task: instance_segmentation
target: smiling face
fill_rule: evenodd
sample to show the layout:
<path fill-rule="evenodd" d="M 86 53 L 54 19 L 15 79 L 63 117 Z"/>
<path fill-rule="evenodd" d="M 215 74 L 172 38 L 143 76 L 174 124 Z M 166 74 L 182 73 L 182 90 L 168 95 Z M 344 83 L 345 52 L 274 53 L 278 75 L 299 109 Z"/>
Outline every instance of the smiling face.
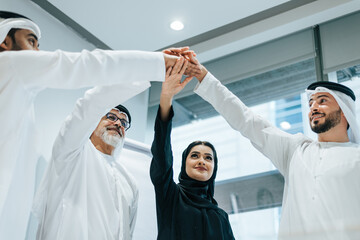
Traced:
<path fill-rule="evenodd" d="M 105 116 L 100 120 L 100 121 L 93 133 L 94 134 L 100 138 L 103 142 L 104 143 L 113 147 L 116 147 L 121 141 L 125 136 L 125 130 L 123 126 L 121 124 L 120 120 L 118 120 L 115 122 L 112 121 Z M 126 115 L 122 113 L 120 113 L 116 110 L 112 109 L 109 113 L 115 114 L 119 119 L 123 119 L 127 119 Z"/>
<path fill-rule="evenodd" d="M 330 94 L 326 92 L 319 92 L 314 94 L 310 98 L 309 103 L 310 111 L 308 115 L 311 128 L 315 133 L 323 133 L 328 131 L 337 126 L 342 120 L 342 117 L 346 122 L 344 115 L 334 97 Z"/>
<path fill-rule="evenodd" d="M 214 168 L 214 154 L 211 148 L 207 146 L 203 145 L 195 145 L 190 151 L 186 159 L 186 174 L 191 178 L 200 181 L 206 181 L 210 179 L 213 174 Z"/>

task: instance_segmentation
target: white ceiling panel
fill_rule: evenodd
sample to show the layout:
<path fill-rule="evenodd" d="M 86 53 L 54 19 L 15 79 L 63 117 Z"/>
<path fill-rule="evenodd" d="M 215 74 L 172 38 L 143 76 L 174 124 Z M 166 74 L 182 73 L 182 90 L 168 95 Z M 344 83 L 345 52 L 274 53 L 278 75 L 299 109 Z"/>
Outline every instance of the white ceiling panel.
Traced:
<path fill-rule="evenodd" d="M 237 1 L 233 0 L 213 1 L 200 0 L 192 1 L 188 0 L 178 1 L 169 1 L 165 0 L 151 1 L 144 0 L 140 1 L 105 0 L 99 1 L 79 0 L 75 1 L 71 0 L 50 0 L 51 3 L 113 49 L 125 49 L 156 50 L 172 44 L 218 28 L 228 24 L 274 7 L 290 1 L 282 0 L 277 0 Z M 183 22 L 186 27 L 181 31 L 175 31 L 170 28 L 170 23 L 175 20 L 179 20 Z"/>
<path fill-rule="evenodd" d="M 204 63 L 223 56 L 261 44 L 345 15 L 360 10 L 360 0 L 247 0 L 234 0 L 212 1 L 198 0 L 194 1 L 184 0 L 180 2 L 163 0 L 153 1 L 140 1 L 104 0 L 100 1 L 90 0 L 31 0 L 43 8 L 76 31 L 95 46 L 106 49 L 141 50 L 155 51 L 171 46 L 189 46 L 197 52 L 199 60 Z M 170 28 L 170 23 L 175 20 L 182 20 L 185 26 L 182 31 L 175 31 Z"/>

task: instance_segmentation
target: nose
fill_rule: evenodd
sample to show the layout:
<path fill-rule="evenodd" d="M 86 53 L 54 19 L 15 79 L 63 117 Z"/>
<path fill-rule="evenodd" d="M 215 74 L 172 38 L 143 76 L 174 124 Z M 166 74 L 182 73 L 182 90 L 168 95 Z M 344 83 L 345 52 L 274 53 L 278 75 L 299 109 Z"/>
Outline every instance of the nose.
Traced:
<path fill-rule="evenodd" d="M 120 119 L 117 119 L 114 123 L 114 125 L 119 126 L 123 128 L 122 124 L 121 123 Z"/>
<path fill-rule="evenodd" d="M 198 162 L 198 165 L 201 166 L 201 165 L 205 166 L 205 162 L 203 158 L 201 157 Z"/>
<path fill-rule="evenodd" d="M 318 111 L 318 109 L 319 105 L 314 101 L 311 105 L 310 108 L 310 112 L 314 112 Z"/>
<path fill-rule="evenodd" d="M 118 119 L 115 123 L 114 121 L 114 125 L 118 128 L 120 129 L 123 134 L 125 133 L 125 129 L 123 125 L 122 127 L 121 121 Z"/>

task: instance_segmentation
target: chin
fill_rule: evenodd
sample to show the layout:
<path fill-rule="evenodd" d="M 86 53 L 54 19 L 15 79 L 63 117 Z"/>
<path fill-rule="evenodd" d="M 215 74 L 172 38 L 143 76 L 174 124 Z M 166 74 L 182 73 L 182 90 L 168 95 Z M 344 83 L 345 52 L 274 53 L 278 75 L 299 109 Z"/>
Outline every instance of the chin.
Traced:
<path fill-rule="evenodd" d="M 111 134 L 107 132 L 103 132 L 105 133 L 102 136 L 102 140 L 107 144 L 113 147 L 117 147 L 121 142 L 122 139 L 118 134 L 114 135 L 116 134 Z"/>
<path fill-rule="evenodd" d="M 192 179 L 194 179 L 198 181 L 203 181 L 204 182 L 208 180 L 210 178 L 203 176 L 197 176 Z"/>

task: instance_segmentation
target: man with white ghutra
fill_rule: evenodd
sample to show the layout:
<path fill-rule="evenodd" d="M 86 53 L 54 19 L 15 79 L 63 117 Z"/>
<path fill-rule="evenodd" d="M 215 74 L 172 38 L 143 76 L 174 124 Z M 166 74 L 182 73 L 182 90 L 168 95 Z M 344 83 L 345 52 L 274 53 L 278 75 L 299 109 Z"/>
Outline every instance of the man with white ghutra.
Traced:
<path fill-rule="evenodd" d="M 74 89 L 93 86 L 110 85 L 121 83 L 131 84 L 136 81 L 143 81 L 148 88 L 150 81 L 164 81 L 166 69 L 174 64 L 178 57 L 172 56 L 158 52 L 103 50 L 72 52 L 67 52 L 59 50 L 53 51 L 39 51 L 39 41 L 41 37 L 40 28 L 35 22 L 24 16 L 16 13 L 5 11 L 0 11 L 0 123 L 3 127 L 0 133 L 0 239 L 6 239 L 23 240 L 25 236 L 34 193 L 36 164 L 40 154 L 38 142 L 39 135 L 35 129 L 34 101 L 39 92 L 46 88 L 65 89 Z M 188 64 L 190 70 L 192 64 Z"/>
<path fill-rule="evenodd" d="M 213 106 L 225 119 L 235 131 L 239 131 L 242 135 L 250 140 L 254 147 L 270 159 L 284 177 L 285 181 L 281 220 L 279 230 L 279 239 L 340 240 L 360 240 L 360 133 L 359 124 L 356 119 L 355 93 L 349 88 L 339 83 L 321 81 L 312 83 L 306 90 L 309 106 L 308 119 L 311 128 L 317 135 L 316 141 L 300 133 L 293 135 L 285 132 L 275 127 L 265 119 L 256 114 L 199 63 L 195 57 L 191 55 L 192 61 L 201 67 L 201 74 L 195 75 L 199 82 L 194 91 Z"/>

